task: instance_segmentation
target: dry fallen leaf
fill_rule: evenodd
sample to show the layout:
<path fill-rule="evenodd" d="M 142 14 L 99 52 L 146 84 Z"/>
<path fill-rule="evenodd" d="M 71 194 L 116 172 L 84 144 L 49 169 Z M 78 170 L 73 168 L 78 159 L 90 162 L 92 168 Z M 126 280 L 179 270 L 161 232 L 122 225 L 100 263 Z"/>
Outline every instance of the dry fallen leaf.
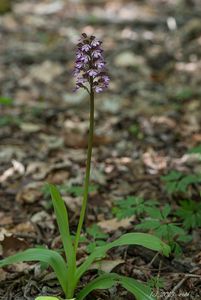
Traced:
<path fill-rule="evenodd" d="M 26 221 L 28 222 L 21 223 L 17 225 L 9 231 L 15 234 L 16 233 L 22 233 L 26 234 L 33 233 L 35 232 L 35 228 L 34 227 L 31 223 L 30 221 Z"/>
<path fill-rule="evenodd" d="M 63 183 L 66 182 L 66 181 L 69 177 L 69 172 L 64 170 L 58 170 L 60 171 L 53 172 L 49 174 L 47 178 L 47 182 L 53 183 L 54 184 L 58 184 L 58 185 Z"/>
<path fill-rule="evenodd" d="M 51 172 L 64 169 L 64 172 L 66 172 L 66 175 L 64 176 L 68 176 L 68 171 L 67 171 L 70 167 L 71 166 L 71 162 L 67 159 L 66 160 L 58 163 L 46 163 L 39 161 L 35 162 L 31 162 L 27 167 L 26 174 L 28 175 L 32 175 L 32 178 L 38 180 L 42 180 L 46 178 Z"/>
<path fill-rule="evenodd" d="M 86 148 L 87 146 L 87 136 L 86 134 L 78 133 L 67 131 L 65 131 L 64 136 L 64 142 L 66 146 L 74 148 Z M 111 136 L 101 135 L 94 135 L 94 146 L 105 145 L 112 143 L 113 140 Z"/>
<path fill-rule="evenodd" d="M 0 145 L 0 162 L 10 162 L 15 156 L 15 159 L 20 160 L 22 161 L 23 159 L 26 155 L 24 149 L 22 149 L 22 147 L 14 145 Z"/>
<path fill-rule="evenodd" d="M 12 232 L 9 231 L 3 228 L 1 228 L 0 231 L 0 255 L 4 256 L 8 256 L 13 254 L 19 251 L 21 251 L 27 248 L 28 246 L 27 242 L 24 240 L 13 236 Z"/>
<path fill-rule="evenodd" d="M 109 233 L 115 231 L 120 228 L 128 229 L 131 225 L 131 223 L 134 219 L 134 217 L 129 217 L 131 218 L 127 218 L 120 220 L 116 219 L 118 218 L 112 218 L 114 219 L 100 221 L 97 225 L 101 227 L 105 232 Z"/>
<path fill-rule="evenodd" d="M 12 216 L 8 215 L 7 216 L 4 212 L 0 212 L 0 226 L 4 226 L 7 225 L 12 224 L 13 221 Z"/>
<path fill-rule="evenodd" d="M 3 252 L 3 256 L 7 257 L 8 256 L 12 255 L 16 253 L 24 250 L 28 248 L 29 246 L 27 242 L 23 239 L 12 236 L 5 236 L 4 240 L 1 243 Z"/>
<path fill-rule="evenodd" d="M 44 185 L 44 183 L 42 182 L 31 182 L 25 186 L 18 192 L 16 196 L 16 200 L 17 202 L 26 203 L 33 203 L 38 201 L 42 198 L 43 194 L 41 190 Z"/>
<path fill-rule="evenodd" d="M 78 208 L 82 207 L 81 206 L 82 201 L 82 197 L 77 197 L 63 196 L 63 198 L 68 208 L 74 212 L 76 212 Z"/>
<path fill-rule="evenodd" d="M 97 262 L 93 263 L 89 269 L 94 270 L 92 269 L 97 269 L 107 273 L 109 273 L 117 266 L 124 263 L 124 260 L 122 259 L 109 260 L 108 258 L 108 260 L 104 259 L 106 260 L 101 260 Z"/>
<path fill-rule="evenodd" d="M 4 171 L 2 175 L 0 177 L 0 182 L 4 182 L 5 181 L 10 177 L 14 176 L 16 173 L 20 175 L 23 175 L 25 171 L 25 169 L 24 165 L 20 162 L 16 160 L 12 159 L 14 160 L 11 161 L 13 166 Z"/>
<path fill-rule="evenodd" d="M 7 274 L 7 272 L 2 269 L 1 268 L 0 277 L 0 282 L 6 280 Z"/>
<path fill-rule="evenodd" d="M 11 233 L 7 230 L 3 228 L 1 228 L 0 231 L 0 242 L 1 242 L 6 238 L 4 237 L 8 237 L 12 235 L 12 233 Z"/>
<path fill-rule="evenodd" d="M 165 116 L 153 116 L 152 118 L 151 116 L 151 121 L 155 124 L 161 125 L 165 125 L 170 128 L 173 129 L 177 126 L 177 124 L 175 120 L 169 117 Z"/>
<path fill-rule="evenodd" d="M 143 161 L 146 166 L 150 168 L 150 173 L 152 174 L 156 174 L 161 170 L 163 170 L 167 168 L 167 157 L 163 156 L 162 156 L 157 153 L 152 149 L 150 149 L 150 150 L 144 153 L 143 156 Z"/>
<path fill-rule="evenodd" d="M 47 212 L 43 211 L 40 211 L 36 213 L 31 217 L 31 222 L 35 224 L 40 225 L 41 228 L 48 229 L 46 228 L 53 230 L 55 228 L 54 224 L 53 219 Z"/>

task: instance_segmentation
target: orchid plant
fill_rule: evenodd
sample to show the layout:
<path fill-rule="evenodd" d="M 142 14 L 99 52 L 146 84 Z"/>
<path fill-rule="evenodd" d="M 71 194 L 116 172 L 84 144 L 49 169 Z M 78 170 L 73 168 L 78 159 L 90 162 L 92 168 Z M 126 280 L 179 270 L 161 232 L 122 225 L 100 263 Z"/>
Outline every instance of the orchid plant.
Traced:
<path fill-rule="evenodd" d="M 89 293 L 95 289 L 110 289 L 114 284 L 120 285 L 134 295 L 137 300 L 151 300 L 155 299 L 152 295 L 150 288 L 146 285 L 137 281 L 137 280 L 113 273 L 109 273 L 98 276 L 87 284 L 81 289 L 79 289 L 79 283 L 81 278 L 94 262 L 101 259 L 106 256 L 107 251 L 115 247 L 131 245 L 139 245 L 161 253 L 168 257 L 171 248 L 163 242 L 157 237 L 149 234 L 141 233 L 128 233 L 121 236 L 117 239 L 101 246 L 96 247 L 91 254 L 86 257 L 83 263 L 79 265 L 76 258 L 86 211 L 89 187 L 94 127 L 94 95 L 103 91 L 108 87 L 109 83 L 109 77 L 108 77 L 100 41 L 93 36 L 88 36 L 84 32 L 77 46 L 76 59 L 74 74 L 76 78 L 76 89 L 82 88 L 86 90 L 89 95 L 90 101 L 90 115 L 86 169 L 84 185 L 83 200 L 75 238 L 73 240 L 70 231 L 69 221 L 67 208 L 56 186 L 49 184 L 50 191 L 58 225 L 63 245 L 64 255 L 59 254 L 57 251 L 41 248 L 35 248 L 26 250 L 4 259 L 0 261 L 0 267 L 4 267 L 7 265 L 24 261 L 37 261 L 44 262 L 52 268 L 56 276 L 65 296 L 65 300 L 83 300 Z M 57 300 L 62 298 L 45 296 L 39 296 L 35 300 Z"/>

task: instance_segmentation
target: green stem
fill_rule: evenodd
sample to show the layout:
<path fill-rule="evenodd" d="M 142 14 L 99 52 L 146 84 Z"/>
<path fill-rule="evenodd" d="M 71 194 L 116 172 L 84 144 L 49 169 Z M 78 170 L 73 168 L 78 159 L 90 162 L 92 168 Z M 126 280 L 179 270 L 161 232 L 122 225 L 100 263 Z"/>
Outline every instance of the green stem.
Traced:
<path fill-rule="evenodd" d="M 94 123 L 94 92 L 92 88 L 92 84 L 91 83 L 90 94 L 90 123 L 89 127 L 88 144 L 87 157 L 86 168 L 86 172 L 84 184 L 83 200 L 82 205 L 79 222 L 78 225 L 76 234 L 74 247 L 76 253 L 78 245 L 85 216 L 87 205 L 88 196 L 89 184 L 90 176 L 91 160 L 93 143 Z"/>

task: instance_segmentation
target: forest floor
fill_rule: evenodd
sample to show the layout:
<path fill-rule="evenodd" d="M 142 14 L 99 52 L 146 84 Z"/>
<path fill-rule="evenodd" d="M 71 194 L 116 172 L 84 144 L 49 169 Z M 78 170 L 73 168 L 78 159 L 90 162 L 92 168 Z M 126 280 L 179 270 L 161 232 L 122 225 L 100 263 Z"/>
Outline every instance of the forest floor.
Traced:
<path fill-rule="evenodd" d="M 40 245 L 55 249 L 62 247 L 49 194 L 45 183 L 50 182 L 59 186 L 69 209 L 71 229 L 75 233 L 82 199 L 81 194 L 85 169 L 88 120 L 88 96 L 84 90 L 73 94 L 74 82 L 72 75 L 77 40 L 82 32 L 98 36 L 103 42 L 111 83 L 108 91 L 96 96 L 96 124 L 90 196 L 85 227 L 89 243 L 93 246 L 96 238 L 105 242 L 119 236 L 123 233 L 139 231 L 136 226 L 151 218 L 144 208 L 155 200 L 154 209 L 162 212 L 165 206 L 169 211 L 160 224 L 174 224 L 183 231 L 175 230 L 170 238 L 155 228 L 145 231 L 162 236 L 163 240 L 171 243 L 173 251 L 168 259 L 139 247 L 124 247 L 111 252 L 99 267 L 105 272 L 114 271 L 149 283 L 157 292 L 158 299 L 201 299 L 201 232 L 200 228 L 201 206 L 201 106 L 201 1 L 163 1 L 159 0 L 129 1 L 112 0 L 106 1 L 51 1 L 31 0 L 27 1 L 13 1 L 7 12 L 0 15 L 0 200 L 0 256 L 5 257 L 22 250 Z M 0 300 L 33 300 L 36 295 L 62 295 L 55 279 L 50 270 L 35 264 L 22 263 L 4 268 L 0 273 Z M 87 299 L 133 299 L 132 295 L 117 287 L 111 291 L 95 291 Z M 82 286 L 97 274 L 90 270 L 82 281 Z M 79 261 L 83 260 L 86 254 L 86 244 L 79 249 Z M 186 208 L 186 219 L 176 213 Z M 141 211 L 137 210 L 139 203 L 143 206 Z M 182 231 L 188 239 L 181 239 Z M 98 224 L 98 230 L 93 224 Z"/>

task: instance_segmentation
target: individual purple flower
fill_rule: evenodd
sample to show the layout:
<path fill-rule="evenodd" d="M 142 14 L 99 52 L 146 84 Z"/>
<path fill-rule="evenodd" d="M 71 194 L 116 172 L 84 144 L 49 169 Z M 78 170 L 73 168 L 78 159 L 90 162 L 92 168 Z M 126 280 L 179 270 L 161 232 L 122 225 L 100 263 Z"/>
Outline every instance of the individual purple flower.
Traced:
<path fill-rule="evenodd" d="M 93 77 L 94 79 L 98 73 L 97 70 L 91 69 L 88 71 L 89 76 Z"/>
<path fill-rule="evenodd" d="M 80 61 L 77 61 L 76 64 L 76 69 L 80 69 L 78 70 L 82 69 L 83 65 L 84 64 Z"/>
<path fill-rule="evenodd" d="M 97 86 L 96 88 L 95 86 L 95 90 L 98 94 L 99 93 L 103 91 L 103 87 Z"/>
<path fill-rule="evenodd" d="M 105 76 L 102 76 L 102 79 L 105 84 L 109 84 L 110 79 L 109 78 L 107 75 L 103 75 Z"/>
<path fill-rule="evenodd" d="M 101 42 L 99 40 L 95 39 L 95 36 L 93 41 L 92 39 L 91 46 L 94 47 L 100 46 Z"/>
<path fill-rule="evenodd" d="M 102 58 L 102 55 L 100 49 L 96 49 L 98 50 L 94 50 L 92 53 L 92 57 L 98 59 L 98 58 Z"/>
<path fill-rule="evenodd" d="M 88 55 L 83 55 L 80 57 L 80 61 L 82 61 L 84 63 L 88 63 L 90 59 Z"/>
<path fill-rule="evenodd" d="M 77 51 L 76 55 L 77 59 L 80 59 L 83 55 L 83 53 L 81 51 Z"/>
<path fill-rule="evenodd" d="M 105 62 L 101 60 L 97 60 L 95 63 L 95 66 L 99 69 L 100 69 L 104 68 L 105 64 Z"/>
<path fill-rule="evenodd" d="M 87 90 L 90 94 L 90 89 L 98 93 L 99 93 L 105 90 L 108 86 L 110 81 L 105 67 L 105 62 L 103 56 L 103 50 L 101 47 L 102 42 L 97 39 L 93 36 L 88 36 L 83 32 L 82 36 L 77 45 L 76 59 L 74 71 L 73 73 L 76 78 L 76 89 L 83 88 Z"/>
<path fill-rule="evenodd" d="M 84 44 L 81 49 L 81 50 L 85 52 L 89 52 L 91 48 L 90 45 L 86 44 Z"/>

